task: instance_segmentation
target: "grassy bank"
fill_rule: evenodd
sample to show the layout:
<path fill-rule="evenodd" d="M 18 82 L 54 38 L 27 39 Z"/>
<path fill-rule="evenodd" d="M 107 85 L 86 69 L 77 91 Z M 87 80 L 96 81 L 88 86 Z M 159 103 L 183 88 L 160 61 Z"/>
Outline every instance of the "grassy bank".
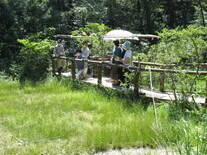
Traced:
<path fill-rule="evenodd" d="M 53 79 L 40 83 L 33 86 L 28 84 L 21 86 L 18 82 L 4 81 L 0 81 L 0 126 L 2 141 L 0 144 L 0 151 L 4 154 L 47 154 L 45 153 L 54 154 L 89 153 L 118 148 L 142 147 L 143 146 L 157 147 L 159 145 L 165 146 L 169 143 L 177 142 L 177 138 L 174 134 L 176 131 L 179 136 L 179 130 L 177 130 L 178 123 L 170 122 L 167 118 L 167 112 L 162 107 L 158 109 L 159 128 L 156 126 L 151 106 L 147 111 L 143 111 L 139 103 L 134 101 L 131 103 L 120 98 L 112 97 L 106 97 L 99 93 L 94 89 L 76 90 L 71 89 L 70 85 Z M 178 137 L 182 140 L 182 134 Z"/>

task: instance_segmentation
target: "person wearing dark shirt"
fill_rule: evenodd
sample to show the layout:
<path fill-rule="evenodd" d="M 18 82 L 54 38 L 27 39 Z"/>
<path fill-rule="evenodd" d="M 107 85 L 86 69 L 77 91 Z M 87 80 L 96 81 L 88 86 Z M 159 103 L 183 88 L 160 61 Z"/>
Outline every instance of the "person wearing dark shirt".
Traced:
<path fill-rule="evenodd" d="M 113 59 L 112 63 L 116 63 L 115 62 L 117 59 L 118 61 L 122 59 L 122 50 L 120 46 L 119 47 L 119 42 L 120 41 L 117 40 L 113 41 L 114 45 L 114 48 L 112 52 L 107 52 L 108 55 L 112 55 L 113 56 L 112 61 Z"/>
<path fill-rule="evenodd" d="M 112 63 L 123 64 L 121 63 L 122 57 L 122 49 L 119 44 L 119 42 L 120 41 L 117 40 L 113 41 L 114 45 L 114 48 L 112 52 L 108 52 L 105 54 L 112 55 L 111 61 Z M 111 76 L 110 74 L 112 81 L 113 83 L 114 81 L 114 85 L 119 85 L 119 71 L 120 72 L 118 68 L 114 67 L 112 67 L 111 70 Z M 118 74 L 116 74 L 117 72 Z"/>
<path fill-rule="evenodd" d="M 76 65 L 78 70 L 78 74 L 77 72 L 76 77 L 78 79 L 80 79 L 85 77 L 85 71 L 86 69 L 84 65 L 84 62 L 76 61 Z M 85 60 L 86 59 L 85 56 L 82 55 L 82 50 L 78 49 L 76 52 L 76 59 L 75 57 L 76 60 L 79 59 L 83 60 L 84 59 Z"/>
<path fill-rule="evenodd" d="M 85 59 L 85 56 L 82 55 L 82 51 L 81 50 L 77 50 L 76 53 L 76 58 L 74 59 Z M 78 71 L 82 70 L 83 68 L 84 70 L 84 63 L 82 62 L 77 61 L 76 64 Z"/>

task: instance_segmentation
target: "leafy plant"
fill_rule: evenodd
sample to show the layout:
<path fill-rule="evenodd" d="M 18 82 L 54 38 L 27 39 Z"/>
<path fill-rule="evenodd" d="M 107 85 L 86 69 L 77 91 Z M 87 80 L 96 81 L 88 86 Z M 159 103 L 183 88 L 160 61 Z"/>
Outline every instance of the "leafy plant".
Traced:
<path fill-rule="evenodd" d="M 192 25 L 191 25 L 186 28 L 187 29 L 178 28 L 170 30 L 166 29 L 165 29 L 158 35 L 161 37 L 161 41 L 157 44 L 153 46 L 152 47 L 149 53 L 150 60 L 167 64 L 172 63 L 180 63 L 178 64 L 187 63 L 195 63 L 193 64 L 199 63 L 203 61 L 202 53 L 206 51 L 207 45 L 206 46 L 207 34 L 207 28 L 205 27 L 196 27 Z"/>
<path fill-rule="evenodd" d="M 191 101 L 195 104 L 191 104 L 189 101 L 189 96 L 196 88 L 196 82 L 200 78 L 199 75 L 189 75 L 185 73 L 185 71 L 192 70 L 198 71 L 203 70 L 199 64 L 205 60 L 203 53 L 205 53 L 207 48 L 206 40 L 207 38 L 207 27 L 196 27 L 192 25 L 185 28 L 179 28 L 171 30 L 164 29 L 162 33 L 159 34 L 161 41 L 157 44 L 152 47 L 149 53 L 149 60 L 156 62 L 160 62 L 166 65 L 166 69 L 167 68 L 171 70 L 177 70 L 181 72 L 177 73 L 165 73 L 169 80 L 168 85 L 169 83 L 172 91 L 173 91 L 175 99 L 175 105 L 180 106 L 184 109 L 190 110 L 194 110 L 198 108 L 193 96 Z M 178 66 L 171 66 L 171 64 L 175 64 Z M 204 93 L 204 88 L 202 92 Z M 182 95 L 178 95 L 178 93 L 181 94 Z"/>
<path fill-rule="evenodd" d="M 207 147 L 206 149 L 207 142 L 206 137 L 207 139 L 206 124 L 204 124 L 200 127 L 194 128 L 191 126 L 193 125 L 186 121 L 183 121 L 183 123 L 179 128 L 180 131 L 182 131 L 184 138 L 185 139 L 179 139 L 179 135 L 176 135 L 176 137 L 178 137 L 177 141 L 175 145 L 175 149 L 176 148 L 178 153 L 182 155 L 183 154 L 200 154 L 198 155 L 206 154 L 207 152 Z"/>
<path fill-rule="evenodd" d="M 25 46 L 23 48 L 22 46 L 20 57 L 21 55 L 21 60 L 22 60 L 20 64 L 20 73 L 19 77 L 21 81 L 27 81 L 25 80 L 35 81 L 42 80 L 46 78 L 49 72 L 50 64 L 51 64 L 50 59 L 50 50 L 55 47 L 53 45 L 52 47 L 51 41 L 47 39 L 38 39 L 38 35 L 39 37 L 38 33 L 37 36 L 29 36 L 25 39 L 21 39 L 17 40 L 22 44 Z"/>
<path fill-rule="evenodd" d="M 77 41 L 80 43 L 84 42 L 82 41 L 86 41 L 94 48 L 91 48 L 91 53 L 92 55 L 103 56 L 103 55 L 107 50 L 111 50 L 112 44 L 113 46 L 112 42 L 107 42 L 102 39 L 102 35 L 103 35 L 112 29 L 103 24 L 95 23 L 87 23 L 85 27 L 82 27 L 77 30 L 73 31 L 72 30 L 72 35 L 74 35 L 89 36 L 93 38 L 77 38 Z M 81 47 L 81 44 L 80 45 Z"/>

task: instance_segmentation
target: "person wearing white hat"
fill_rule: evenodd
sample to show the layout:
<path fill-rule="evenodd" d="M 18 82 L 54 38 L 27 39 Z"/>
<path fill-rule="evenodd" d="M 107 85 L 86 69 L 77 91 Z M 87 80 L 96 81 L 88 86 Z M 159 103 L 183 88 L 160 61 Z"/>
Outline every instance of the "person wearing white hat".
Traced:
<path fill-rule="evenodd" d="M 132 53 L 130 49 L 131 49 L 131 43 L 129 41 L 125 41 L 122 45 L 123 51 L 123 59 L 121 61 L 124 65 L 129 66 L 131 65 L 132 59 Z M 129 88 L 129 86 L 130 86 L 128 81 L 126 81 L 126 76 L 124 75 L 127 71 L 129 73 L 131 72 L 127 69 L 122 70 L 119 74 L 120 76 L 119 75 L 119 80 L 121 83 L 125 83 L 127 85 L 124 87 Z"/>
<path fill-rule="evenodd" d="M 123 64 L 128 66 L 131 65 L 131 61 L 133 61 L 131 59 L 132 53 L 130 49 L 131 49 L 130 45 L 131 47 L 131 43 L 129 41 L 125 41 L 123 45 L 122 43 L 122 47 L 125 51 L 126 49 L 126 51 L 122 60 L 120 61 L 124 63 Z"/>

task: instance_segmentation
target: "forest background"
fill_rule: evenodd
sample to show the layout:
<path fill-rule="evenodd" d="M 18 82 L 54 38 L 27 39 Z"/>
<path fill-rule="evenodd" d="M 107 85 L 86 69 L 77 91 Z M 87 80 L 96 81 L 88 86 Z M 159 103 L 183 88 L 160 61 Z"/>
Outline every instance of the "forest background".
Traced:
<path fill-rule="evenodd" d="M 204 0 L 174 0 L 170 1 L 164 0 L 75 0 L 6 0 L 2 0 L 0 3 L 0 52 L 0 70 L 14 77 L 18 76 L 23 77 L 27 76 L 24 70 L 29 71 L 25 68 L 32 68 L 24 64 L 33 64 L 41 59 L 44 63 L 37 64 L 37 66 L 48 66 L 49 62 L 47 53 L 52 50 L 54 43 L 51 46 L 51 40 L 57 40 L 54 37 L 55 34 L 74 34 L 90 35 L 91 31 L 97 33 L 104 30 L 101 34 L 106 32 L 111 29 L 125 29 L 135 33 L 150 34 L 157 34 L 164 29 L 187 28 L 188 25 L 202 26 L 205 27 L 207 22 L 207 2 Z M 74 43 L 70 41 L 66 41 L 66 48 L 70 51 L 75 49 L 69 49 L 74 47 Z M 45 69 L 39 74 L 44 76 Z M 155 41 L 150 41 L 151 45 L 155 43 Z M 82 29 L 83 32 L 77 31 Z M 141 41 L 137 45 L 141 45 Z M 144 50 L 146 46 L 141 48 Z M 35 62 L 31 61 L 35 58 Z M 92 23 L 99 23 L 97 25 Z M 93 45 L 94 48 L 97 45 Z M 23 67 L 25 69 L 19 69 Z"/>
<path fill-rule="evenodd" d="M 195 96 L 206 97 L 206 76 L 190 75 L 185 74 L 182 70 L 206 71 L 206 67 L 200 67 L 200 63 L 207 62 L 207 0 L 0 0 L 0 102 L 1 123 L 0 130 L 4 130 L 5 138 L 2 147 L 6 154 L 13 154 L 18 152 L 39 154 L 43 152 L 57 154 L 61 152 L 70 153 L 96 152 L 111 149 L 120 148 L 150 146 L 154 147 L 161 146 L 165 147 L 175 146 L 180 154 L 206 154 L 207 150 L 206 133 L 207 122 L 206 107 L 188 101 L 189 92 L 196 91 Z M 165 89 L 174 93 L 175 97 L 178 92 L 182 94 L 182 98 L 169 102 L 162 102 L 157 104 L 158 120 L 158 127 L 155 122 L 154 111 L 150 105 L 151 101 L 144 98 L 140 104 L 132 100 L 130 94 L 125 93 L 126 99 L 122 93 L 113 92 L 108 89 L 89 87 L 78 81 L 74 81 L 68 78 L 47 78 L 51 73 L 51 61 L 53 49 L 56 44 L 56 34 L 93 36 L 93 40 L 89 40 L 92 55 L 102 55 L 106 48 L 112 48 L 113 44 L 104 42 L 99 37 L 112 29 L 124 29 L 135 33 L 160 35 L 160 39 L 146 39 L 140 38 L 140 41 L 132 42 L 132 51 L 134 55 L 134 60 L 139 57 L 144 61 L 158 62 L 166 64 L 177 63 L 176 69 L 167 64 L 165 68 L 180 70 L 180 74 L 165 74 Z M 72 56 L 75 49 L 81 45 L 82 40 L 77 40 L 70 38 L 63 38 L 67 56 Z M 9 141 L 11 133 L 27 141 L 21 141 L 20 145 L 27 143 L 27 147 L 16 147 L 16 142 L 13 138 L 14 144 Z M 141 86 L 149 87 L 151 73 L 142 72 Z M 159 85 L 160 74 L 152 73 L 153 86 L 157 89 Z M 32 144 L 43 138 L 48 140 L 55 137 L 54 141 Z M 36 81 L 37 85 L 28 85 L 27 81 Z M 147 112 L 139 105 L 149 105 Z M 16 80 L 6 81 L 10 77 Z M 121 98 L 111 98 L 117 95 Z M 40 80 L 47 79 L 45 83 Z M 186 67 L 188 63 L 192 64 Z"/>

